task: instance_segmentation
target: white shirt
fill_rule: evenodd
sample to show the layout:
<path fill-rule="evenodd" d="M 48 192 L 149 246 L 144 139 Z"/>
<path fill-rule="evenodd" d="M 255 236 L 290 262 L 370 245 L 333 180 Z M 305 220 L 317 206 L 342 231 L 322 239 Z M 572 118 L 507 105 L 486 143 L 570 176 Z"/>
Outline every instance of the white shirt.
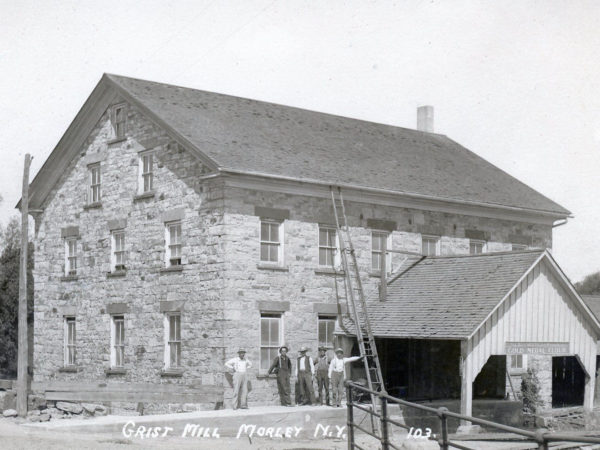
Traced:
<path fill-rule="evenodd" d="M 224 365 L 235 372 L 244 373 L 250 368 L 252 367 L 252 363 L 246 358 L 242 359 L 238 356 L 231 359 L 226 362 Z"/>
<path fill-rule="evenodd" d="M 331 379 L 331 377 L 333 372 L 343 373 L 344 378 L 346 377 L 345 366 L 346 363 L 356 361 L 362 358 L 358 356 L 343 358 L 339 358 L 337 357 L 333 358 L 330 364 L 328 374 Z"/>
<path fill-rule="evenodd" d="M 305 368 L 305 356 L 301 357 L 297 365 L 296 370 L 296 374 L 295 372 L 296 378 L 298 375 L 298 371 L 301 370 L 309 370 Z M 314 374 L 315 370 L 314 368 L 314 364 L 312 359 L 310 356 L 308 357 L 310 368 L 311 374 L 315 375 Z"/>

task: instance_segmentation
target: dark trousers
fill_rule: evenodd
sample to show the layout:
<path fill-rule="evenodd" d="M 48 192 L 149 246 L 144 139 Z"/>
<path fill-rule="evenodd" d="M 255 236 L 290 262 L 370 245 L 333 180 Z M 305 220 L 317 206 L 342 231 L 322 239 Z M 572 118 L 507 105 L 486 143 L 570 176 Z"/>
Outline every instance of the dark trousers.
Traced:
<path fill-rule="evenodd" d="M 329 389 L 329 383 L 328 370 L 317 370 L 317 375 L 316 375 L 318 391 L 317 391 L 320 402 L 322 404 L 324 403 L 323 390 L 325 391 L 325 397 L 327 406 L 330 404 Z"/>
<path fill-rule="evenodd" d="M 312 372 L 304 370 L 300 370 L 298 373 L 298 377 L 300 392 L 300 397 L 304 400 L 304 404 L 310 404 L 315 403 L 315 399 L 313 386 L 312 379 Z"/>
<path fill-rule="evenodd" d="M 290 386 L 290 375 L 289 371 L 280 370 L 277 375 L 277 385 L 280 398 L 281 404 L 285 406 L 287 405 L 291 405 L 291 400 L 290 395 L 291 391 Z"/>

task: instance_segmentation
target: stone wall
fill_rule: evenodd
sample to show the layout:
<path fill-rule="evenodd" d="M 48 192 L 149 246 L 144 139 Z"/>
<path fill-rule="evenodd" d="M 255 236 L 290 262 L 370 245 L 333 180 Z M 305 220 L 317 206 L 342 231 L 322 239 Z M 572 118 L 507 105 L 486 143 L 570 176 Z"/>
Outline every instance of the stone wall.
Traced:
<path fill-rule="evenodd" d="M 128 110 L 128 139 L 110 144 L 113 133 L 108 111 L 101 119 L 81 149 L 81 156 L 70 163 L 44 205 L 45 212 L 37 219 L 35 279 L 34 381 L 55 380 L 104 380 L 112 382 L 154 382 L 221 384 L 221 365 L 224 357 L 222 328 L 223 308 L 221 292 L 223 281 L 219 274 L 223 266 L 223 240 L 222 187 L 219 182 L 199 180 L 207 169 L 131 106 Z M 182 360 L 185 370 L 180 378 L 165 379 L 160 375 L 164 365 L 164 314 L 159 310 L 160 301 L 183 301 L 182 326 Z M 126 303 L 128 311 L 125 315 L 125 375 L 105 375 L 110 363 L 110 317 L 107 306 L 112 303 Z M 183 271 L 165 272 L 165 236 L 163 213 L 182 207 L 182 255 Z M 63 312 L 76 310 L 77 350 L 77 373 L 63 373 Z M 126 274 L 120 277 L 110 277 L 111 236 L 109 226 L 111 219 L 125 223 Z M 154 147 L 154 196 L 138 199 L 138 151 Z M 78 226 L 78 273 L 75 279 L 65 277 L 65 249 L 61 229 L 68 226 Z M 100 207 L 86 208 L 89 177 L 87 161 L 101 159 L 102 201 Z"/>

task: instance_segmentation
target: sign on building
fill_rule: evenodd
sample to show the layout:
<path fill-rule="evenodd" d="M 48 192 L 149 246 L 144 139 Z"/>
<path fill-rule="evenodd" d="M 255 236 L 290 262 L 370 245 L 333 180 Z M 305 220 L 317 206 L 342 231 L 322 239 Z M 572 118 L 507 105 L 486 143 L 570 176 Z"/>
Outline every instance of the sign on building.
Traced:
<path fill-rule="evenodd" d="M 525 354 L 538 355 L 552 355 L 556 356 L 563 355 L 570 355 L 570 349 L 569 342 L 505 342 L 505 351 L 507 355 Z"/>

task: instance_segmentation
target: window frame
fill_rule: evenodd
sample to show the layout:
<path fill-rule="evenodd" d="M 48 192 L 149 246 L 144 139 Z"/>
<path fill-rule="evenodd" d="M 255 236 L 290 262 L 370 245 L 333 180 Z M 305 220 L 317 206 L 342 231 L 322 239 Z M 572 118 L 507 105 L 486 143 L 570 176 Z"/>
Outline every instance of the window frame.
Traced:
<path fill-rule="evenodd" d="M 279 349 L 284 344 L 284 328 L 283 313 L 279 312 L 261 312 L 259 319 L 259 373 L 263 374 L 267 372 L 274 357 L 278 355 Z M 279 329 L 276 345 L 270 345 L 270 343 L 263 345 L 263 319 L 272 319 L 278 322 L 278 331 Z M 262 362 L 263 349 L 267 350 L 267 355 L 266 367 L 263 367 Z M 269 327 L 269 338 L 271 331 Z"/>
<path fill-rule="evenodd" d="M 337 320 L 337 315 L 318 314 L 317 319 L 317 337 L 318 347 L 326 347 L 327 350 L 333 350 L 335 346 L 334 342 L 335 338 L 334 333 Z M 321 322 L 326 322 L 325 331 L 326 336 L 327 335 L 328 323 L 334 328 L 331 331 L 332 338 L 331 343 L 327 342 L 321 340 Z"/>
<path fill-rule="evenodd" d="M 117 229 L 111 231 L 111 272 L 125 271 L 126 269 L 125 263 L 127 254 L 125 248 L 125 229 Z M 117 249 L 117 237 L 122 236 L 122 249 L 120 250 Z M 122 260 L 120 265 L 118 259 L 118 254 L 122 254 Z"/>
<path fill-rule="evenodd" d="M 127 103 L 118 103 L 120 104 L 113 105 L 111 113 L 112 117 L 112 122 L 114 134 L 114 141 L 126 139 L 127 127 Z M 118 120 L 118 111 L 122 111 L 122 120 Z"/>
<path fill-rule="evenodd" d="M 441 238 L 440 236 L 432 235 L 421 235 L 421 254 L 424 256 L 440 256 L 441 252 Z M 435 241 L 435 252 L 433 255 L 424 253 L 424 245 L 425 241 Z"/>
<path fill-rule="evenodd" d="M 469 242 L 469 254 L 472 255 L 482 254 L 487 252 L 487 241 L 478 239 L 470 239 Z M 481 247 L 481 251 L 477 252 L 473 252 L 473 250 L 474 246 L 478 246 L 479 244 Z"/>
<path fill-rule="evenodd" d="M 261 218 L 259 226 L 259 260 L 261 264 L 281 266 L 283 265 L 284 253 L 284 222 L 271 219 Z M 271 231 L 272 226 L 278 228 L 278 241 L 268 240 L 263 240 L 263 232 L 262 234 L 263 224 L 268 224 Z M 277 246 L 277 260 L 273 262 L 270 258 L 270 248 L 273 246 Z M 263 259 L 263 245 L 267 246 L 269 258 L 268 260 Z M 272 232 L 269 230 L 269 239 L 271 236 Z"/>
<path fill-rule="evenodd" d="M 64 367 L 72 367 L 76 366 L 77 362 L 77 348 L 76 317 L 71 315 L 63 317 L 64 327 L 64 358 L 63 363 Z M 72 324 L 72 332 L 70 335 L 70 324 Z M 72 348 L 72 352 L 70 351 Z"/>
<path fill-rule="evenodd" d="M 182 233 L 183 229 L 181 220 L 174 220 L 176 221 L 165 222 L 165 264 L 167 268 L 172 267 L 178 267 L 183 265 L 182 256 L 183 243 L 182 240 Z M 171 238 L 171 228 L 179 226 L 179 239 L 178 243 L 172 243 Z M 179 247 L 179 253 L 178 257 L 173 257 L 173 248 Z M 174 264 L 172 260 L 178 260 L 178 262 Z"/>
<path fill-rule="evenodd" d="M 65 261 L 64 259 L 65 267 L 65 276 L 76 276 L 78 273 L 78 260 L 77 237 L 73 236 L 73 237 L 64 237 L 65 245 Z M 71 243 L 73 250 L 73 254 L 71 254 Z M 72 263 L 74 263 L 74 268 L 72 267 Z"/>
<path fill-rule="evenodd" d="M 125 344 L 125 318 L 123 314 L 115 314 L 111 316 L 111 353 L 110 358 L 111 364 L 111 368 L 121 369 L 124 368 Z M 121 329 L 119 334 L 119 328 Z M 118 363 L 120 358 L 120 364 Z"/>
<path fill-rule="evenodd" d="M 143 151 L 138 154 L 138 194 L 146 194 L 154 191 L 154 187 L 153 183 L 154 177 L 154 156 L 155 152 L 152 150 L 148 151 Z M 146 167 L 145 159 L 150 158 L 149 167 L 149 171 L 145 173 Z M 146 180 L 149 179 L 149 189 L 146 188 Z"/>
<path fill-rule="evenodd" d="M 181 369 L 182 367 L 181 361 L 182 349 L 182 332 L 181 327 L 182 319 L 182 315 L 180 311 L 173 311 L 171 312 L 166 312 L 164 315 L 164 368 L 168 370 L 171 369 Z M 179 337 L 175 332 L 175 338 L 171 340 L 171 318 L 179 318 L 175 323 L 178 323 L 179 329 Z M 172 347 L 178 348 L 175 364 L 172 364 Z"/>
<path fill-rule="evenodd" d="M 339 269 L 341 266 L 341 251 L 340 247 L 339 234 L 337 228 L 333 226 L 319 225 L 318 228 L 318 234 L 317 238 L 318 242 L 318 266 L 322 268 L 332 268 Z M 321 240 L 321 231 L 331 232 L 332 230 L 335 234 L 335 239 L 334 246 L 322 245 Z M 333 251 L 332 264 L 327 264 L 327 252 L 325 258 L 325 264 L 322 263 L 321 258 L 321 251 L 323 248 L 326 252 Z"/>
<path fill-rule="evenodd" d="M 102 199 L 102 191 L 101 187 L 102 181 L 101 167 L 101 163 L 99 162 L 88 165 L 89 179 L 89 188 L 88 192 L 89 198 L 88 204 L 94 204 L 101 203 Z M 94 179 L 94 175 L 97 170 L 97 177 L 98 178 Z"/>
<path fill-rule="evenodd" d="M 382 230 L 371 230 L 371 247 L 370 251 L 371 259 L 371 273 L 376 274 L 381 274 L 381 259 L 382 261 L 381 252 L 382 254 L 381 247 L 377 250 L 374 250 L 374 245 L 373 245 L 375 241 L 374 237 L 376 236 L 380 237 L 385 236 L 386 242 L 386 249 L 388 250 L 392 248 L 393 239 L 391 232 Z M 391 252 L 387 251 L 385 256 L 386 262 L 386 275 L 392 274 L 392 256 Z M 374 258 L 374 253 L 379 255 L 377 258 L 379 267 L 375 268 L 373 264 Z"/>
<path fill-rule="evenodd" d="M 527 354 L 513 354 L 508 356 L 508 366 L 509 374 L 519 374 L 527 372 Z M 513 365 L 513 357 L 521 357 L 521 367 Z"/>

